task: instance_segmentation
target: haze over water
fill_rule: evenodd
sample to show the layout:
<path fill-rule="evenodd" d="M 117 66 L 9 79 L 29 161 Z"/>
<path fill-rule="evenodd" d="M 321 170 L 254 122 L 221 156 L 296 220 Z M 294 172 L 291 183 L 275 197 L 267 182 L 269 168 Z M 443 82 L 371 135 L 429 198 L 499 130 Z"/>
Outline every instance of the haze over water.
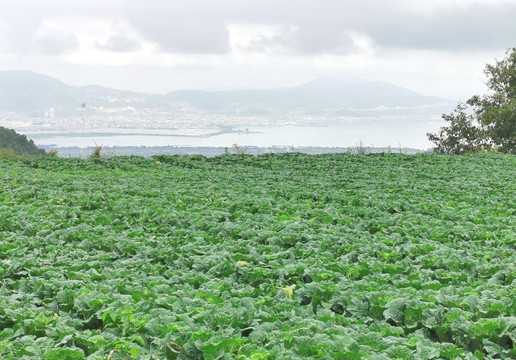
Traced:
<path fill-rule="evenodd" d="M 426 136 L 426 132 L 436 132 L 443 123 L 437 119 L 423 122 L 395 122 L 391 121 L 387 123 L 357 123 L 333 124 L 322 126 L 295 126 L 291 125 L 273 126 L 251 126 L 234 128 L 242 131 L 204 137 L 176 136 L 153 134 L 140 134 L 136 133 L 104 135 L 94 134 L 90 135 L 86 133 L 79 136 L 59 135 L 44 137 L 44 135 L 35 139 L 37 145 L 54 145 L 58 147 L 89 147 L 97 145 L 108 146 L 181 146 L 204 147 L 229 147 L 233 145 L 269 147 L 275 146 L 332 147 L 352 147 L 361 143 L 365 146 L 372 147 L 406 147 L 424 150 L 432 146 Z"/>

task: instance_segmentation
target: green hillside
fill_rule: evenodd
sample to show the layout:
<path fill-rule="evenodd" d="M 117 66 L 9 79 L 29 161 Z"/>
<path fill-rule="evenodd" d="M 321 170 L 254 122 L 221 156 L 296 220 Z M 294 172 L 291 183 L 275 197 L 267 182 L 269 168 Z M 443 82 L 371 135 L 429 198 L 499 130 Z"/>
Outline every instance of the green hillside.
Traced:
<path fill-rule="evenodd" d="M 213 158 L 198 156 L 160 156 L 150 160 L 132 157 L 86 160 L 45 157 L 29 162 L 0 162 L 0 358 L 5 359 L 380 359 L 512 359 L 516 358 L 516 157 L 491 154 L 464 156 L 380 154 L 366 156 L 337 154 L 311 156 L 299 154 L 267 155 L 224 155 Z"/>
<path fill-rule="evenodd" d="M 37 147 L 32 140 L 27 139 L 26 135 L 17 134 L 14 130 L 5 128 L 0 126 L 0 152 L 8 150 L 12 151 L 14 154 L 19 155 L 40 156 L 45 155 L 45 151 Z"/>

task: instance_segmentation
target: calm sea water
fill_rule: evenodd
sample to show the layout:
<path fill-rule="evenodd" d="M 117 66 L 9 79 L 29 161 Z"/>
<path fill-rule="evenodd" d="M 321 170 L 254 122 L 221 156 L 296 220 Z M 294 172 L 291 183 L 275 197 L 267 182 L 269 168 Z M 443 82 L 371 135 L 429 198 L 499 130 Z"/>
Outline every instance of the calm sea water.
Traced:
<path fill-rule="evenodd" d="M 309 146 L 342 147 L 355 146 L 362 142 L 363 146 L 386 147 L 406 147 L 418 149 L 429 149 L 433 144 L 427 140 L 426 132 L 436 132 L 445 123 L 438 120 L 433 121 L 358 123 L 343 123 L 324 126 L 285 126 L 247 126 L 248 131 L 225 133 L 213 136 L 201 137 L 164 136 L 158 132 L 154 134 L 140 134 L 136 133 L 128 134 L 84 134 L 80 136 L 63 134 L 55 134 L 51 136 L 38 136 L 33 139 L 39 145 L 53 145 L 59 147 L 69 147 L 73 146 L 84 147 L 99 145 L 104 146 L 184 146 L 207 147 L 230 147 L 234 144 L 245 146 Z M 235 127 L 234 130 L 245 130 L 245 127 Z"/>

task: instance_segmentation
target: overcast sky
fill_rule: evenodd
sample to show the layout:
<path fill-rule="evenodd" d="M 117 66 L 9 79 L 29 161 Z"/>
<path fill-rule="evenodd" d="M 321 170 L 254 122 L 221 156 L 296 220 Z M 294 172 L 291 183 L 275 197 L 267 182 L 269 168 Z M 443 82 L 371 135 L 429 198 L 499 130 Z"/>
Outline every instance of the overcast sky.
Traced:
<path fill-rule="evenodd" d="M 182 88 L 212 89 L 261 88 L 297 85 L 321 76 L 351 77 L 387 81 L 427 94 L 460 100 L 484 91 L 482 71 L 486 63 L 503 58 L 507 48 L 516 46 L 516 0 L 227 0 L 0 0 L 0 70 L 31 70 L 52 76 L 72 85 L 97 84 L 122 89 L 160 93 Z"/>

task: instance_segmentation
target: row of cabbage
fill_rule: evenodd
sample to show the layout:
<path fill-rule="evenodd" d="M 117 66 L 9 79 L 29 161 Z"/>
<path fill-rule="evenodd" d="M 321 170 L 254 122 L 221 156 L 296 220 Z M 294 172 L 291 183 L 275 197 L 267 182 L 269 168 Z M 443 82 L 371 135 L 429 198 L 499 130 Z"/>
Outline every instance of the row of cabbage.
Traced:
<path fill-rule="evenodd" d="M 213 158 L 198 156 L 160 156 L 150 159 L 123 157 L 90 160 L 72 159 L 46 159 L 0 163 L 0 357 L 7 359 L 289 359 L 469 359 L 516 358 L 516 157 L 492 155 L 458 156 L 380 154 L 366 156 L 335 154 L 313 156 L 300 154 L 268 155 L 225 155 Z"/>

